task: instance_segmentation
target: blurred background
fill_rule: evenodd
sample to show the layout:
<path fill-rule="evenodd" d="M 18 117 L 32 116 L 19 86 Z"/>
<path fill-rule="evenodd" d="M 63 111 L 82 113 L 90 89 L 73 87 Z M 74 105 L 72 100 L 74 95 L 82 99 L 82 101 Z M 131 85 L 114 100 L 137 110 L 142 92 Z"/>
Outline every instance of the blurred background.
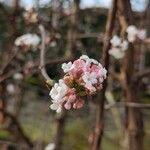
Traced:
<path fill-rule="evenodd" d="M 136 111 L 140 112 L 140 116 L 136 115 L 135 132 L 135 137 L 140 135 L 137 133 L 141 127 L 141 135 L 143 145 L 142 149 L 135 148 L 133 150 L 150 150 L 150 86 L 149 82 L 150 48 L 150 0 L 130 0 L 134 21 L 131 22 L 138 28 L 144 28 L 147 32 L 147 40 L 143 42 L 135 42 L 134 45 L 135 50 L 132 56 L 124 56 L 135 60 L 128 63 L 134 67 L 134 74 L 129 74 L 128 84 L 133 81 L 134 85 L 132 89 L 131 95 L 137 94 L 133 104 L 127 106 L 120 102 L 126 101 L 126 92 L 120 81 L 113 76 L 110 72 L 105 93 L 106 97 L 104 111 L 104 124 L 102 140 L 97 148 L 93 148 L 94 138 L 94 130 L 97 116 L 99 96 L 87 97 L 86 105 L 82 109 L 66 111 L 60 114 L 57 114 L 49 108 L 51 101 L 49 94 L 50 89 L 46 84 L 40 72 L 39 66 L 41 43 L 35 47 L 24 45 L 15 45 L 16 39 L 22 35 L 29 33 L 35 34 L 41 39 L 41 34 L 38 27 L 41 23 L 46 30 L 45 43 L 46 47 L 45 51 L 46 55 L 45 59 L 46 67 L 49 76 L 56 81 L 63 76 L 61 64 L 79 57 L 84 54 L 101 62 L 103 61 L 103 51 L 105 43 L 105 36 L 107 32 L 106 25 L 109 21 L 108 13 L 110 16 L 109 10 L 111 10 L 113 1 L 109 0 L 0 0 L 0 150 L 28 150 L 32 149 L 39 150 L 54 150 L 57 144 L 59 150 L 96 150 L 100 149 L 105 150 L 114 150 L 131 149 L 129 140 L 126 137 L 126 128 L 129 120 L 131 123 L 134 117 L 130 120 L 127 116 L 130 111 L 127 107 L 131 108 L 133 116 Z M 112 68 L 116 73 L 120 73 L 124 65 L 123 60 L 117 60 L 110 56 L 109 59 L 109 67 L 111 73 Z M 121 31 L 122 27 L 118 20 L 120 13 L 117 13 L 112 33 L 109 36 L 111 37 L 116 34 L 122 36 Z M 141 74 L 137 81 L 134 80 L 138 70 Z M 125 11 L 129 12 L 128 7 Z M 125 82 L 124 78 L 120 79 Z M 136 91 L 135 87 L 139 89 Z"/>

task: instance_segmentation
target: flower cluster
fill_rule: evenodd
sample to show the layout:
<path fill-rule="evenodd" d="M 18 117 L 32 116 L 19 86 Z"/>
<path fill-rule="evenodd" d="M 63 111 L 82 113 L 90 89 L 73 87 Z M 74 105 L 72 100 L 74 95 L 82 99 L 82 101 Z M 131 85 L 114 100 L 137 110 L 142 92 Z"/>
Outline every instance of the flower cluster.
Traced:
<path fill-rule="evenodd" d="M 119 37 L 116 35 L 114 35 L 110 42 L 112 46 L 110 50 L 109 49 L 109 54 L 113 56 L 114 58 L 119 59 L 123 58 L 125 54 L 126 49 L 127 51 L 128 45 L 128 41 L 127 40 L 123 40 Z"/>
<path fill-rule="evenodd" d="M 62 108 L 64 108 L 68 110 L 72 108 L 76 109 L 81 108 L 83 107 L 85 102 L 84 103 L 83 97 L 87 95 L 91 95 L 96 94 L 96 92 L 102 89 L 102 84 L 106 76 L 107 71 L 106 70 L 99 62 L 94 59 L 90 59 L 87 55 L 82 55 L 81 57 L 73 62 L 74 63 L 70 62 L 62 64 L 62 68 L 65 74 L 64 78 L 59 80 L 59 82 L 54 84 L 54 87 L 51 89 L 50 94 L 53 104 L 51 104 L 50 108 L 54 110 L 56 110 L 56 112 L 61 112 Z"/>
<path fill-rule="evenodd" d="M 137 40 L 141 40 L 142 41 L 146 38 L 147 34 L 146 30 L 144 29 L 139 29 L 134 26 L 135 25 L 132 25 L 128 26 L 128 27 L 126 31 L 127 33 L 127 38 L 129 42 L 135 42 Z"/>
<path fill-rule="evenodd" d="M 29 48 L 30 47 L 36 48 L 40 42 L 40 40 L 39 36 L 35 34 L 34 34 L 29 33 L 25 34 L 19 37 L 15 40 L 15 44 L 16 46 L 25 47 Z"/>

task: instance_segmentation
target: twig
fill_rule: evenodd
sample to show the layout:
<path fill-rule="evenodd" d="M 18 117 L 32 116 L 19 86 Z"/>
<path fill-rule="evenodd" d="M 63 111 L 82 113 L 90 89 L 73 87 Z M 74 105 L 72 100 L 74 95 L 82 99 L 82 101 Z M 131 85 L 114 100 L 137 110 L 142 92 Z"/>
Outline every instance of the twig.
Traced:
<path fill-rule="evenodd" d="M 7 55 L 9 55 L 9 60 L 6 61 L 6 62 L 2 67 L 0 71 L 1 76 L 5 71 L 12 61 L 16 56 L 18 52 L 18 49 L 16 48 L 12 48 L 12 54 L 8 53 Z"/>
<path fill-rule="evenodd" d="M 10 113 L 5 111 L 4 109 L 0 109 L 0 113 L 1 112 L 7 117 L 11 119 L 11 123 L 9 124 L 8 131 L 12 132 L 14 132 L 12 133 L 17 135 L 18 133 L 19 138 L 21 138 L 30 148 L 34 146 L 33 145 L 29 138 L 26 136 L 21 126 L 20 125 L 20 124 L 17 119 L 18 118 L 16 118 L 11 114 Z"/>
<path fill-rule="evenodd" d="M 22 71 L 26 68 L 24 67 L 20 67 L 22 68 L 17 68 L 15 71 L 14 69 L 2 75 L 0 75 L 0 83 L 7 79 L 12 77 L 16 72 L 24 72 Z M 51 65 L 58 64 L 66 62 L 71 61 L 74 59 L 70 57 L 66 57 L 64 58 L 59 58 L 52 60 L 47 61 L 45 64 L 46 65 Z M 36 71 L 37 71 L 39 70 L 36 68 L 39 68 L 40 62 L 39 64 L 40 60 L 39 60 L 35 61 L 35 62 L 32 67 L 32 71 L 33 69 L 37 69 Z"/>
<path fill-rule="evenodd" d="M 145 104 L 130 102 L 113 102 L 115 103 L 107 104 L 105 106 L 106 111 L 107 110 L 113 107 L 123 107 L 127 106 L 128 107 L 139 108 L 150 109 L 150 104 Z"/>
<path fill-rule="evenodd" d="M 136 74 L 135 75 L 134 79 L 137 81 L 141 79 L 146 76 L 150 77 L 150 68 L 144 70 L 143 71 Z"/>
<path fill-rule="evenodd" d="M 51 79 L 47 73 L 45 66 L 45 30 L 43 25 L 39 25 L 40 32 L 41 34 L 42 42 L 40 54 L 40 67 L 39 67 L 41 71 L 41 73 L 44 78 L 49 85 L 52 86 L 54 81 Z"/>
<path fill-rule="evenodd" d="M 101 95 L 100 95 L 98 104 L 96 120 L 94 135 L 93 143 L 92 148 L 92 150 L 99 150 L 101 145 L 102 135 L 103 135 L 104 121 L 104 108 L 105 98 L 105 94 L 107 86 L 107 78 L 104 82 L 102 92 L 101 90 Z M 112 39 L 112 34 L 115 23 L 115 20 L 117 8 L 117 0 L 113 0 L 111 9 L 109 11 L 106 27 L 106 30 L 104 43 L 102 59 L 103 60 L 103 64 L 108 71 L 109 67 L 109 57 L 108 50 L 109 50 L 111 45 L 110 42 L 111 37 Z"/>

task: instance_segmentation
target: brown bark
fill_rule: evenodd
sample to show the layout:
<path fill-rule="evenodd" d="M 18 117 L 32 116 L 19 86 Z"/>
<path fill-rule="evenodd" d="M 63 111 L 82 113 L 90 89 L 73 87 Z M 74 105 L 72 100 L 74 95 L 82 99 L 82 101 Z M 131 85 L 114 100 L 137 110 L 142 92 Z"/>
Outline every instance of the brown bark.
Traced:
<path fill-rule="evenodd" d="M 107 86 L 107 78 L 104 82 L 102 91 L 101 91 L 98 104 L 96 119 L 96 123 L 94 133 L 94 137 L 93 141 L 92 150 L 99 150 L 101 145 L 102 135 L 103 135 L 104 121 L 104 108 L 105 98 L 105 94 Z M 108 50 L 109 50 L 111 45 L 110 44 L 110 39 L 112 38 L 112 34 L 115 22 L 116 13 L 117 7 L 117 0 L 113 0 L 112 6 L 110 10 L 109 10 L 107 23 L 106 26 L 106 31 L 104 40 L 104 44 L 102 58 L 103 64 L 108 71 L 109 68 L 109 57 Z"/>
<path fill-rule="evenodd" d="M 11 15 L 10 16 L 9 14 L 7 19 L 10 21 L 10 25 L 8 30 L 10 31 L 9 33 L 10 37 L 5 49 L 6 49 L 3 54 L 3 57 L 1 58 L 3 58 L 1 67 L 0 72 L 0 74 L 3 74 L 9 65 L 11 61 L 16 55 L 17 54 L 15 50 L 14 52 L 14 42 L 17 36 L 17 17 L 19 10 L 19 4 L 20 0 L 14 0 L 13 3 L 14 7 Z"/>
<path fill-rule="evenodd" d="M 66 54 L 67 57 L 70 56 L 74 57 L 75 55 L 76 47 L 77 31 L 78 20 L 79 10 L 80 10 L 79 8 L 80 0 L 74 0 L 73 3 L 72 10 L 72 14 L 70 16 L 69 20 L 69 24 L 68 39 L 68 44 Z"/>
<path fill-rule="evenodd" d="M 68 44 L 66 53 L 66 57 L 72 59 L 76 58 L 75 57 L 76 47 L 77 31 L 77 21 L 79 10 L 79 8 L 80 0 L 75 0 L 73 1 L 72 16 L 71 14 L 69 23 L 68 38 Z M 61 114 L 57 116 L 56 129 L 56 133 L 54 142 L 55 144 L 55 150 L 60 150 L 62 146 L 62 142 L 64 133 L 64 129 L 67 116 L 67 114 L 66 110 L 62 110 Z"/>
<path fill-rule="evenodd" d="M 4 109 L 5 107 L 5 99 L 4 101 L 5 97 L 5 84 L 3 81 L 0 85 L 0 109 Z M 4 111 L 0 112 L 0 124 L 4 123 L 5 119 L 5 116 L 3 112 Z"/>
<path fill-rule="evenodd" d="M 125 131 L 125 135 L 127 135 L 127 140 L 128 142 L 127 149 L 132 150 L 142 150 L 143 148 L 143 137 L 144 133 L 143 128 L 143 122 L 140 109 L 139 108 L 127 107 L 126 108 L 126 116 Z M 125 102 L 131 102 L 138 103 L 139 101 L 138 94 L 138 82 L 133 82 L 134 72 L 134 48 L 132 44 L 130 44 L 129 51 L 128 49 L 124 58 L 123 63 L 121 70 L 121 79 L 122 85 L 124 92 L 124 98 Z M 125 30 L 128 25 L 133 22 L 131 7 L 130 2 L 129 0 L 125 1 L 123 0 L 119 0 L 121 1 L 118 1 L 119 16 L 119 20 L 123 31 L 121 32 L 124 34 L 125 34 Z M 128 9 L 130 12 L 130 16 L 127 12 Z"/>
<path fill-rule="evenodd" d="M 5 129 L 12 133 L 12 134 L 16 139 L 16 141 L 20 141 L 21 143 L 25 143 L 27 146 L 29 150 L 33 147 L 33 144 L 29 138 L 27 137 L 22 128 L 20 125 L 20 124 L 16 118 L 17 117 L 15 117 L 11 114 L 2 109 L 0 109 L 0 113 L 1 111 L 5 116 L 7 121 L 6 123 L 7 125 L 5 125 Z M 7 123 L 8 121 L 8 124 Z"/>
<path fill-rule="evenodd" d="M 64 133 L 64 129 L 66 120 L 66 116 L 67 114 L 66 110 L 61 110 L 63 111 L 59 114 L 58 115 L 56 118 L 56 133 L 54 141 L 55 145 L 55 149 L 53 150 L 60 150 L 62 146 L 63 137 Z"/>

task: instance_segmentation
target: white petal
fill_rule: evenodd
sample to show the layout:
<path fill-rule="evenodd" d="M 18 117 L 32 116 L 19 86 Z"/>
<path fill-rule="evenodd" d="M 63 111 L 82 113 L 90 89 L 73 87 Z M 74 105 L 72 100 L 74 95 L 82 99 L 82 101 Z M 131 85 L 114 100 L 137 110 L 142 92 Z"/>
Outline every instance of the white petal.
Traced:
<path fill-rule="evenodd" d="M 121 39 L 116 35 L 114 35 L 110 42 L 113 46 L 119 46 L 121 43 Z"/>

